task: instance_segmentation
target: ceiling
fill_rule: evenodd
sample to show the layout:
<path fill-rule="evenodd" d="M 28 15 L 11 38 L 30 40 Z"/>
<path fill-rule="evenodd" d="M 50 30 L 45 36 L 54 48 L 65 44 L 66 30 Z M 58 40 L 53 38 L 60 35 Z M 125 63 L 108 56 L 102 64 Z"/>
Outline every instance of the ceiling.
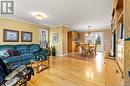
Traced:
<path fill-rule="evenodd" d="M 14 18 L 25 20 L 33 23 L 49 25 L 57 25 L 61 24 L 69 26 L 72 30 L 77 31 L 86 31 L 88 30 L 88 26 L 90 25 L 92 30 L 102 29 L 106 28 L 106 29 L 110 28 L 111 22 L 111 18 L 112 4 L 112 0 L 15 0 L 15 14 Z M 32 15 L 33 12 L 44 12 L 48 16 L 47 18 L 40 21 L 36 20 Z"/>

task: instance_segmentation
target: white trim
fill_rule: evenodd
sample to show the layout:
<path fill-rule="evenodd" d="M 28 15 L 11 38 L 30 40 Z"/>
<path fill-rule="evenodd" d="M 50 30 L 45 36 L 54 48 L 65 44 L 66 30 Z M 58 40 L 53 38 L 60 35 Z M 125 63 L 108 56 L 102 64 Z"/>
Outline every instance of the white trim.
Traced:
<path fill-rule="evenodd" d="M 99 32 L 108 31 L 109 30 L 110 31 L 111 30 L 110 27 L 105 27 L 107 28 L 101 28 L 95 29 L 91 29 L 91 32 Z M 83 32 L 87 33 L 89 31 L 82 30 L 84 31 L 74 30 L 70 30 L 72 31 Z"/>
<path fill-rule="evenodd" d="M 12 17 L 0 17 L 0 18 L 7 19 L 11 19 L 21 22 L 30 24 L 43 27 L 47 27 L 49 30 L 50 26 L 48 25 L 47 25 L 35 23 L 25 20 Z"/>
<path fill-rule="evenodd" d="M 57 56 L 62 56 L 60 57 L 67 56 L 69 54 L 67 53 L 63 55 L 59 54 L 55 55 Z"/>
<path fill-rule="evenodd" d="M 63 55 L 65 55 L 65 56 L 69 54 L 67 53 Z"/>
<path fill-rule="evenodd" d="M 55 56 L 61 56 L 62 57 L 64 55 L 58 54 Z"/>

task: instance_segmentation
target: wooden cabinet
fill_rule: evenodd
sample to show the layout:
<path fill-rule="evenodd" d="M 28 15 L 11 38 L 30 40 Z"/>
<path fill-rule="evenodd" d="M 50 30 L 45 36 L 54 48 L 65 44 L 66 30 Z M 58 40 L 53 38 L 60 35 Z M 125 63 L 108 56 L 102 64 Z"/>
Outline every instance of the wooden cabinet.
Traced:
<path fill-rule="evenodd" d="M 129 76 L 130 70 L 130 0 L 124 0 L 124 18 L 125 32 L 125 37 L 124 50 L 124 61 L 125 59 L 124 64 L 125 78 L 124 77 L 125 81 L 125 85 L 123 86 L 130 86 L 130 74 Z"/>
<path fill-rule="evenodd" d="M 78 52 L 79 50 L 77 45 L 76 42 L 79 42 L 79 34 L 80 33 L 76 32 L 69 31 L 68 34 L 68 52 Z"/>
<path fill-rule="evenodd" d="M 123 0 L 113 0 L 113 5 L 112 10 L 113 8 L 112 15 L 112 33 L 115 34 L 116 34 L 116 38 L 115 43 L 116 43 L 115 47 L 116 45 L 115 49 L 116 47 L 116 55 L 115 58 L 116 56 L 116 61 L 122 75 L 123 78 L 124 76 L 124 33 L 125 35 L 124 30 L 124 25 L 125 27 L 124 22 L 124 4 Z"/>

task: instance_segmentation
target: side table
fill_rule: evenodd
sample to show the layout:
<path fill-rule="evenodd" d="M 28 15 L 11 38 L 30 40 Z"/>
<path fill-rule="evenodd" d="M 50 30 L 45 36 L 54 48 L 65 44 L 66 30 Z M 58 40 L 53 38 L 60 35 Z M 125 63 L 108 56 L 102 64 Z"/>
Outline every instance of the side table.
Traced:
<path fill-rule="evenodd" d="M 34 68 L 36 68 L 37 73 L 39 73 L 43 70 L 47 68 L 49 67 L 45 65 L 44 64 L 43 62 L 45 61 L 41 59 L 42 60 L 32 59 L 30 61 L 31 68 L 32 66 Z M 33 66 L 33 64 L 36 64 L 36 66 L 34 67 Z"/>

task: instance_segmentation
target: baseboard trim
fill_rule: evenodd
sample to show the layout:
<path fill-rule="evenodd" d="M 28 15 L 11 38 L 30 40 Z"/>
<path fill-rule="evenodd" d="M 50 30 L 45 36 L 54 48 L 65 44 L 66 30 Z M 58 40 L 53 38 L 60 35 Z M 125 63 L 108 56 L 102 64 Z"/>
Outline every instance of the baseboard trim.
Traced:
<path fill-rule="evenodd" d="M 67 53 L 63 55 L 59 54 L 55 55 L 58 56 L 62 56 L 60 57 L 64 56 L 67 56 L 69 54 Z"/>
<path fill-rule="evenodd" d="M 117 60 L 115 58 L 111 57 L 106 57 L 106 59 L 113 60 Z"/>

